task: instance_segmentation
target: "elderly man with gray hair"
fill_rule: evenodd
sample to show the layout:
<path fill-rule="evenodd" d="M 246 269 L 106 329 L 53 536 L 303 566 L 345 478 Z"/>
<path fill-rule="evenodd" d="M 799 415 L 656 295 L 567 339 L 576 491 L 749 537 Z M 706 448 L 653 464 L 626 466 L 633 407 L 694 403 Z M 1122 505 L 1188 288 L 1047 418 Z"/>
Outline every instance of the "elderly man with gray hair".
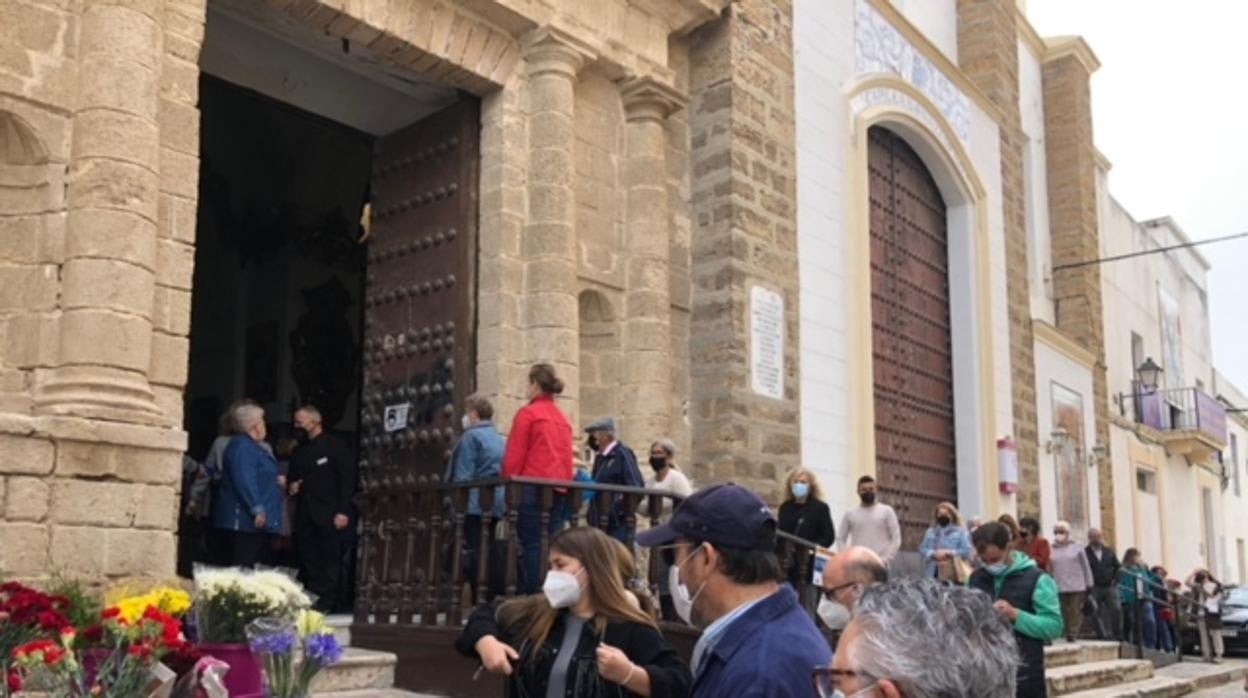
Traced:
<path fill-rule="evenodd" d="M 1001 621 L 987 596 L 972 589 L 944 584 L 931 579 L 914 579 L 868 587 L 857 602 L 852 620 L 841 636 L 832 665 L 814 670 L 812 678 L 820 698 L 1000 698 L 1014 695 L 1019 657 L 1011 628 Z"/>

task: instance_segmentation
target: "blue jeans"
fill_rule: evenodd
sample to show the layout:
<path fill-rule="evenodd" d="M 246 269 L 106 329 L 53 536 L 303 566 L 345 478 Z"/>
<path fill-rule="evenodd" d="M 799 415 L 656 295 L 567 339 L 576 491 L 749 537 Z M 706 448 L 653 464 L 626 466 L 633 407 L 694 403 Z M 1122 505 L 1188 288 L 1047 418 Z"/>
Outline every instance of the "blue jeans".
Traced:
<path fill-rule="evenodd" d="M 520 548 L 520 577 L 519 584 L 521 593 L 526 594 L 536 593 L 540 588 L 544 565 L 541 559 L 541 512 L 537 489 L 531 486 L 524 489 L 519 511 L 516 534 Z M 552 536 L 562 529 L 567 517 L 564 505 L 561 501 L 555 504 L 551 511 L 547 531 L 548 535 Z"/>

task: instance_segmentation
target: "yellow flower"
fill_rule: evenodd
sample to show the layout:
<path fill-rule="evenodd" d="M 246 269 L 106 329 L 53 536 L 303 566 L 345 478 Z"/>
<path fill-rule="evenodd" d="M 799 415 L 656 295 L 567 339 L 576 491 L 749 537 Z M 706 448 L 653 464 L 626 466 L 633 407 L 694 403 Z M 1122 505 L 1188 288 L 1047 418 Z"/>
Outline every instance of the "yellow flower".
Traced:
<path fill-rule="evenodd" d="M 183 590 L 170 587 L 158 587 L 149 594 L 155 600 L 155 604 L 160 611 L 173 616 L 180 616 L 190 609 L 191 603 L 190 596 Z"/>
<path fill-rule="evenodd" d="M 297 628 L 300 637 L 307 637 L 316 634 L 320 634 L 328 632 L 323 614 L 309 609 L 305 609 L 300 611 L 297 617 Z"/>

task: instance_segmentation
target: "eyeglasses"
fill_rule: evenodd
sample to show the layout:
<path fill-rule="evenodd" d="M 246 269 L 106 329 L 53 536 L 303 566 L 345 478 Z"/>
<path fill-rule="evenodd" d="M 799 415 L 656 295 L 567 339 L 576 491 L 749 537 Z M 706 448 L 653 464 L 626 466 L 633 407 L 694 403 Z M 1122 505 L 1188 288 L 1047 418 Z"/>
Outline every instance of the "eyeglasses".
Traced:
<path fill-rule="evenodd" d="M 874 677 L 868 674 L 848 669 L 839 669 L 828 667 L 816 667 L 811 674 L 812 684 L 819 698 L 832 698 L 839 694 L 844 695 L 836 684 L 838 680 L 853 678 L 861 678 L 870 683 L 874 683 Z"/>
<path fill-rule="evenodd" d="M 839 591 L 857 585 L 859 582 L 852 581 L 829 588 L 824 588 L 824 597 L 830 601 L 837 602 L 835 596 Z"/>

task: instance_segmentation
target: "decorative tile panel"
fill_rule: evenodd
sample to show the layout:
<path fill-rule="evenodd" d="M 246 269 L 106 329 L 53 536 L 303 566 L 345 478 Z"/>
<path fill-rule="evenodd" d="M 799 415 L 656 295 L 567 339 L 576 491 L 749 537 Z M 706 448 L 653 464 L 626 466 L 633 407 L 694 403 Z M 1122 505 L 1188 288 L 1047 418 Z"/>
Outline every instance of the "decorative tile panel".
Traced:
<path fill-rule="evenodd" d="M 855 16 L 855 74 L 858 79 L 880 74 L 892 74 L 912 85 L 933 102 L 951 126 L 964 146 L 968 145 L 970 129 L 969 98 L 936 66 L 912 44 L 884 17 L 865 0 L 857 0 Z"/>

